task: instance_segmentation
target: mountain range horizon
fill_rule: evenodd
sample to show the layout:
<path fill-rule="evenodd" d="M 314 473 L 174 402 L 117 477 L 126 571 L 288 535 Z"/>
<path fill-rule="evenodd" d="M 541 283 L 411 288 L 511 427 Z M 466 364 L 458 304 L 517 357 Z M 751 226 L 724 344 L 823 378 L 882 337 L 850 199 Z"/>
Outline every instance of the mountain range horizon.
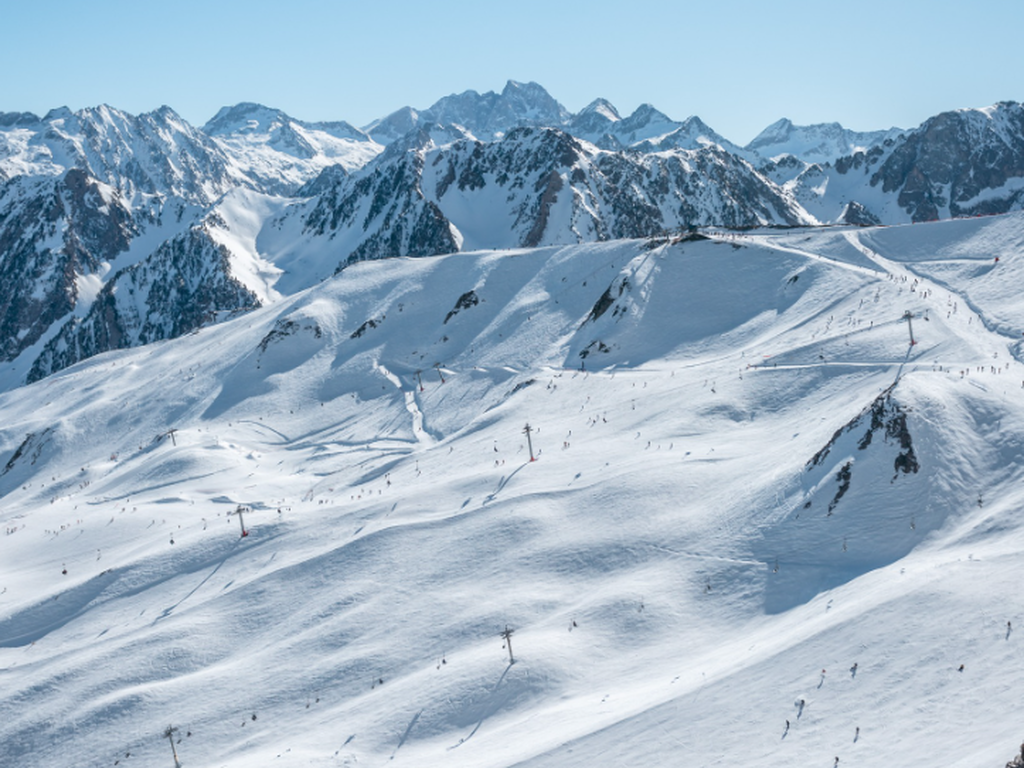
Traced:
<path fill-rule="evenodd" d="M 470 89 L 439 98 L 429 107 L 423 109 L 406 105 L 354 129 L 368 135 L 383 123 L 411 113 L 433 115 L 442 111 L 445 106 L 456 101 L 476 100 L 489 104 L 517 89 L 527 89 L 542 93 L 544 98 L 554 103 L 566 116 L 572 114 L 554 99 L 542 85 L 532 81 L 524 83 L 509 78 L 501 92 L 489 91 L 483 93 Z M 229 116 L 263 111 L 283 115 L 309 125 L 353 125 L 343 117 L 330 120 L 308 121 L 279 109 L 272 105 L 254 101 L 242 101 L 221 108 L 201 125 L 190 123 L 206 131 Z M 597 97 L 573 115 L 579 117 L 591 113 L 604 113 L 616 121 L 629 120 L 638 122 L 654 112 L 668 121 L 674 121 L 650 103 L 641 103 L 627 117 L 622 117 L 613 104 L 603 97 Z M 0 125 L 5 121 L 44 122 L 64 115 L 106 107 L 121 111 L 117 104 L 104 103 L 73 109 L 63 105 L 52 108 L 41 116 L 31 112 L 0 112 Z M 798 125 L 784 115 L 768 125 L 742 147 L 748 148 L 764 140 L 766 136 L 788 129 L 821 126 L 837 127 L 846 130 L 839 122 L 833 121 Z M 162 104 L 154 109 L 138 113 L 139 115 L 156 113 L 168 108 L 177 113 L 173 105 Z M 888 128 L 872 129 L 852 132 L 865 134 L 880 131 L 902 131 L 899 127 L 892 126 Z M 702 121 L 695 113 L 685 119 Z"/>

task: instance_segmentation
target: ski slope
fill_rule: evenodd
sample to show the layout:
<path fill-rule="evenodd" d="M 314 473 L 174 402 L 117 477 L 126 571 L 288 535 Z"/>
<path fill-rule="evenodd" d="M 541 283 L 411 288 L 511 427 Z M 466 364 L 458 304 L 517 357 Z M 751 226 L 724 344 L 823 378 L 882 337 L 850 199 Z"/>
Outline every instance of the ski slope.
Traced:
<path fill-rule="evenodd" d="M 181 339 L 98 356 L 39 382 L 0 393 L 0 766 L 173 766 L 165 728 L 177 726 L 175 750 L 183 766 L 570 766 L 621 765 L 756 766 L 1003 765 L 1020 743 L 1021 614 L 1024 393 L 1018 282 L 1024 214 L 881 229 L 805 229 L 471 253 L 357 264 L 314 287 Z M 512 627 L 512 657 L 498 634 Z"/>

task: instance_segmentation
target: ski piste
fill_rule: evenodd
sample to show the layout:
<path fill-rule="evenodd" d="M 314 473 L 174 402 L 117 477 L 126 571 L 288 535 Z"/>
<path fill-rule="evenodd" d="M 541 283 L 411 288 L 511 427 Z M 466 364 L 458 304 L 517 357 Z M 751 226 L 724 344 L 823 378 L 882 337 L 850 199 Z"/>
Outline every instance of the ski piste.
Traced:
<path fill-rule="evenodd" d="M 249 768 L 386 763 L 398 766 L 555 766 L 666 764 L 821 765 L 1002 765 L 1015 753 L 1020 673 L 1017 594 L 1024 567 L 1021 521 L 1024 366 L 1020 363 L 1022 214 L 892 227 L 719 230 L 613 242 L 475 252 L 357 264 L 308 289 L 177 339 L 102 354 L 0 396 L 0 517 L 5 532 L 0 567 L 0 762 L 31 768 L 70 764 L 84 753 L 98 765 L 171 765 L 163 734 L 169 723 L 190 734 L 178 748 L 184 764 Z M 498 635 L 515 630 L 515 664 Z"/>

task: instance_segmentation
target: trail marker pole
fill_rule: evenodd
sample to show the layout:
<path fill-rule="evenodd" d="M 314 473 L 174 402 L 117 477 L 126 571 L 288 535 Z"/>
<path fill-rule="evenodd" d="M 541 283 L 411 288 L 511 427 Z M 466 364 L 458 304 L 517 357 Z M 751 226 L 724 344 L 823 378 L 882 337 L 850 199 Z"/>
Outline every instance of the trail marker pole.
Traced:
<path fill-rule="evenodd" d="M 234 512 L 228 512 L 229 515 L 235 514 L 239 517 L 241 532 L 241 537 L 245 537 L 248 536 L 248 532 L 244 524 L 243 512 L 248 510 L 243 506 L 239 505 Z"/>
<path fill-rule="evenodd" d="M 907 310 L 902 317 L 902 319 L 906 320 L 908 324 L 908 329 L 910 337 L 910 345 L 913 346 L 917 343 L 913 336 L 912 325 L 912 321 L 913 315 L 910 310 Z"/>
<path fill-rule="evenodd" d="M 523 431 L 527 437 L 531 462 L 535 461 L 535 458 L 533 454 L 532 447 L 531 432 L 533 431 L 530 425 L 527 423 Z"/>
<path fill-rule="evenodd" d="M 167 434 L 171 437 L 173 446 L 176 446 L 176 443 L 175 434 L 177 430 L 174 428 L 172 428 L 168 430 Z"/>
<path fill-rule="evenodd" d="M 425 391 L 422 383 L 420 370 L 415 373 L 419 384 L 419 388 L 420 392 L 421 392 Z"/>
<path fill-rule="evenodd" d="M 176 750 L 173 739 L 173 735 L 179 730 L 176 727 L 168 726 L 163 736 L 168 739 L 171 745 L 175 766 L 175 768 L 181 768 L 181 764 L 176 753 Z"/>
<path fill-rule="evenodd" d="M 511 642 L 511 637 L 514 632 L 515 631 L 506 625 L 504 630 L 500 633 L 506 643 L 509 654 L 510 664 L 514 664 L 514 660 Z"/>
<path fill-rule="evenodd" d="M 442 384 L 444 384 L 445 380 L 441 371 L 440 364 L 436 365 L 438 366 L 435 366 L 440 378 Z"/>

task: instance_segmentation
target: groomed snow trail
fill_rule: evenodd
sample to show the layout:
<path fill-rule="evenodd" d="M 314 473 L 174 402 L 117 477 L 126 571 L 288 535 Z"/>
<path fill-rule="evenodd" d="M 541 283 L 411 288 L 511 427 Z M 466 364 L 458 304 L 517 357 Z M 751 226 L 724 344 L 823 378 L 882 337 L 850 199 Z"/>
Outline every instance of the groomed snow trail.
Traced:
<path fill-rule="evenodd" d="M 421 447 L 428 448 L 436 444 L 438 440 L 424 428 L 424 417 L 417 401 L 416 393 L 418 384 L 413 384 L 411 389 L 405 389 L 400 378 L 379 361 L 377 367 L 378 371 L 403 394 L 406 409 L 411 417 L 413 435 Z"/>
<path fill-rule="evenodd" d="M 946 321 L 962 336 L 970 339 L 972 345 L 984 359 L 1001 360 L 1010 355 L 1009 338 L 990 328 L 980 310 L 972 306 L 967 297 L 946 285 L 941 285 L 910 267 L 887 258 L 864 244 L 858 231 L 850 230 L 843 233 L 851 245 L 876 264 L 895 281 L 904 283 L 910 291 L 917 293 L 919 300 L 927 302 L 938 316 L 946 312 Z M 960 360 L 956 362 L 942 361 L 943 366 L 970 368 L 973 362 Z M 917 326 L 920 332 L 922 323 Z"/>

